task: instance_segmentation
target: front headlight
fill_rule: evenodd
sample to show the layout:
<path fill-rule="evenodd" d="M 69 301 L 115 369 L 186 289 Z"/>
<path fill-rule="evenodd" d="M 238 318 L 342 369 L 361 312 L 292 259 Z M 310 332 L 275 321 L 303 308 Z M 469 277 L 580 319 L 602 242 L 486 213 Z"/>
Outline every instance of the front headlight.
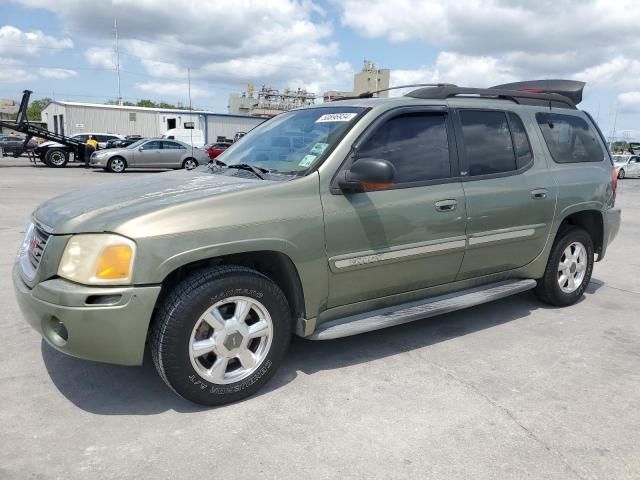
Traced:
<path fill-rule="evenodd" d="M 132 240 L 115 234 L 80 234 L 72 236 L 66 246 L 58 270 L 59 276 L 78 283 L 93 285 L 123 285 L 131 283 L 136 246 Z"/>

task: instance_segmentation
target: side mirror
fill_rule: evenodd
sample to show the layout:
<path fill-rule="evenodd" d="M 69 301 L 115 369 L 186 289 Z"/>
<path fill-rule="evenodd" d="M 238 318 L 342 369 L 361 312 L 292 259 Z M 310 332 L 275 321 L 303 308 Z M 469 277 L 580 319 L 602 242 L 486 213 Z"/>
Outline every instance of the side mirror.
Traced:
<path fill-rule="evenodd" d="M 140 151 L 146 150 L 145 149 L 145 147 L 143 146 L 141 146 L 137 149 Z"/>
<path fill-rule="evenodd" d="M 366 158 L 356 159 L 350 169 L 341 173 L 341 178 L 338 179 L 338 184 L 342 191 L 347 191 L 372 190 L 388 188 L 393 182 L 396 173 L 395 168 L 391 163 L 384 159 Z"/>

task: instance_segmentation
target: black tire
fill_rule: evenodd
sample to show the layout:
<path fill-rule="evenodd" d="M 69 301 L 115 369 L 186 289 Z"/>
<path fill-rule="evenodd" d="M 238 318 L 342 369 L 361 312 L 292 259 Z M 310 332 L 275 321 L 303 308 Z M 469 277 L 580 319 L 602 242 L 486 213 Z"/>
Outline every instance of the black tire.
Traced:
<path fill-rule="evenodd" d="M 624 169 L 620 169 L 618 173 L 618 179 L 624 179 L 625 177 L 625 173 Z"/>
<path fill-rule="evenodd" d="M 290 341 L 292 324 L 290 309 L 283 293 L 273 281 L 258 272 L 247 268 L 235 266 L 223 266 L 195 272 L 176 286 L 162 302 L 151 329 L 150 342 L 153 361 L 160 376 L 171 389 L 183 398 L 202 405 L 215 406 L 240 400 L 257 392 L 273 375 L 281 363 Z M 213 305 L 228 298 L 240 295 L 257 300 L 265 307 L 272 320 L 272 336 L 270 346 L 263 359 L 248 376 L 234 383 L 214 383 L 199 374 L 192 363 L 190 352 L 191 335 L 201 316 Z"/>
<path fill-rule="evenodd" d="M 183 169 L 188 169 L 190 170 L 196 168 L 199 164 L 197 160 L 191 157 L 189 158 L 187 158 L 183 161 L 182 166 Z M 195 163 L 195 165 L 190 167 L 188 167 L 188 164 L 191 162 Z"/>
<path fill-rule="evenodd" d="M 69 153 L 62 149 L 58 148 L 51 148 L 46 152 L 45 157 L 45 162 L 49 167 L 56 168 L 62 168 L 66 166 L 69 160 Z"/>
<path fill-rule="evenodd" d="M 107 164 L 106 170 L 113 173 L 123 173 L 127 167 L 127 163 L 125 159 L 121 157 L 117 156 L 110 159 Z"/>
<path fill-rule="evenodd" d="M 546 303 L 557 306 L 568 306 L 577 302 L 583 295 L 590 281 L 593 269 L 594 261 L 594 250 L 593 241 L 590 235 L 583 228 L 567 226 L 558 233 L 550 254 L 544 275 L 538 282 L 537 286 L 534 291 L 538 298 Z M 575 291 L 568 293 L 562 290 L 559 283 L 558 268 L 566 249 L 575 242 L 579 242 L 586 248 L 586 268 L 584 276 L 580 285 Z"/>

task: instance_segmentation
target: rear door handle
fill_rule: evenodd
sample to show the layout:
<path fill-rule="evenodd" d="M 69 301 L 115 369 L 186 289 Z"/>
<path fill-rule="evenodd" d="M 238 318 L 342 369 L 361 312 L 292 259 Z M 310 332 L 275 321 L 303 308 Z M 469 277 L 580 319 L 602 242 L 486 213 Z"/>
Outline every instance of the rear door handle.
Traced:
<path fill-rule="evenodd" d="M 548 191 L 545 189 L 536 189 L 531 191 L 531 197 L 534 199 L 545 199 L 547 196 Z"/>
<path fill-rule="evenodd" d="M 448 212 L 453 211 L 455 210 L 457 205 L 457 201 L 452 199 L 448 199 L 446 200 L 442 200 L 435 203 L 435 209 L 440 212 Z"/>

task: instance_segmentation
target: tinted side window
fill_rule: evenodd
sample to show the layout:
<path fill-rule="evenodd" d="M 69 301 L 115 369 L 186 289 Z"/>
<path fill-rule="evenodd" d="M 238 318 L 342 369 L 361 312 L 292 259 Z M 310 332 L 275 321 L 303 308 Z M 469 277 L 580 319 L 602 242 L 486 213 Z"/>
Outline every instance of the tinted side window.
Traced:
<path fill-rule="evenodd" d="M 553 159 L 556 163 L 601 162 L 605 156 L 596 134 L 582 118 L 574 116 L 551 113 L 537 113 L 536 118 Z"/>
<path fill-rule="evenodd" d="M 446 117 L 442 114 L 420 113 L 411 113 L 398 116 L 391 119 L 376 130 L 358 150 L 358 159 L 367 157 L 385 159 L 394 165 L 396 169 L 396 176 L 394 183 L 401 183 L 425 181 L 450 177 L 451 171 L 446 126 Z"/>
<path fill-rule="evenodd" d="M 169 142 L 165 141 L 164 143 L 163 141 L 163 148 L 166 149 L 182 149 L 185 148 L 181 145 L 177 143 L 173 142 Z"/>
<path fill-rule="evenodd" d="M 492 174 L 512 171 L 516 169 L 515 157 L 512 140 L 505 112 L 473 110 L 461 110 L 460 117 L 468 176 L 474 176 Z"/>
<path fill-rule="evenodd" d="M 143 145 L 145 150 L 151 150 L 160 149 L 161 147 L 161 142 L 159 141 L 151 141 L 149 142 L 148 142 Z"/>
<path fill-rule="evenodd" d="M 508 116 L 515 149 L 516 159 L 516 168 L 521 168 L 529 164 L 533 157 L 529 141 L 523 124 L 519 116 L 512 112 L 508 112 Z"/>
<path fill-rule="evenodd" d="M 86 142 L 88 139 L 88 135 L 86 134 L 79 134 L 81 135 L 76 135 L 71 138 L 73 138 L 83 142 Z"/>

